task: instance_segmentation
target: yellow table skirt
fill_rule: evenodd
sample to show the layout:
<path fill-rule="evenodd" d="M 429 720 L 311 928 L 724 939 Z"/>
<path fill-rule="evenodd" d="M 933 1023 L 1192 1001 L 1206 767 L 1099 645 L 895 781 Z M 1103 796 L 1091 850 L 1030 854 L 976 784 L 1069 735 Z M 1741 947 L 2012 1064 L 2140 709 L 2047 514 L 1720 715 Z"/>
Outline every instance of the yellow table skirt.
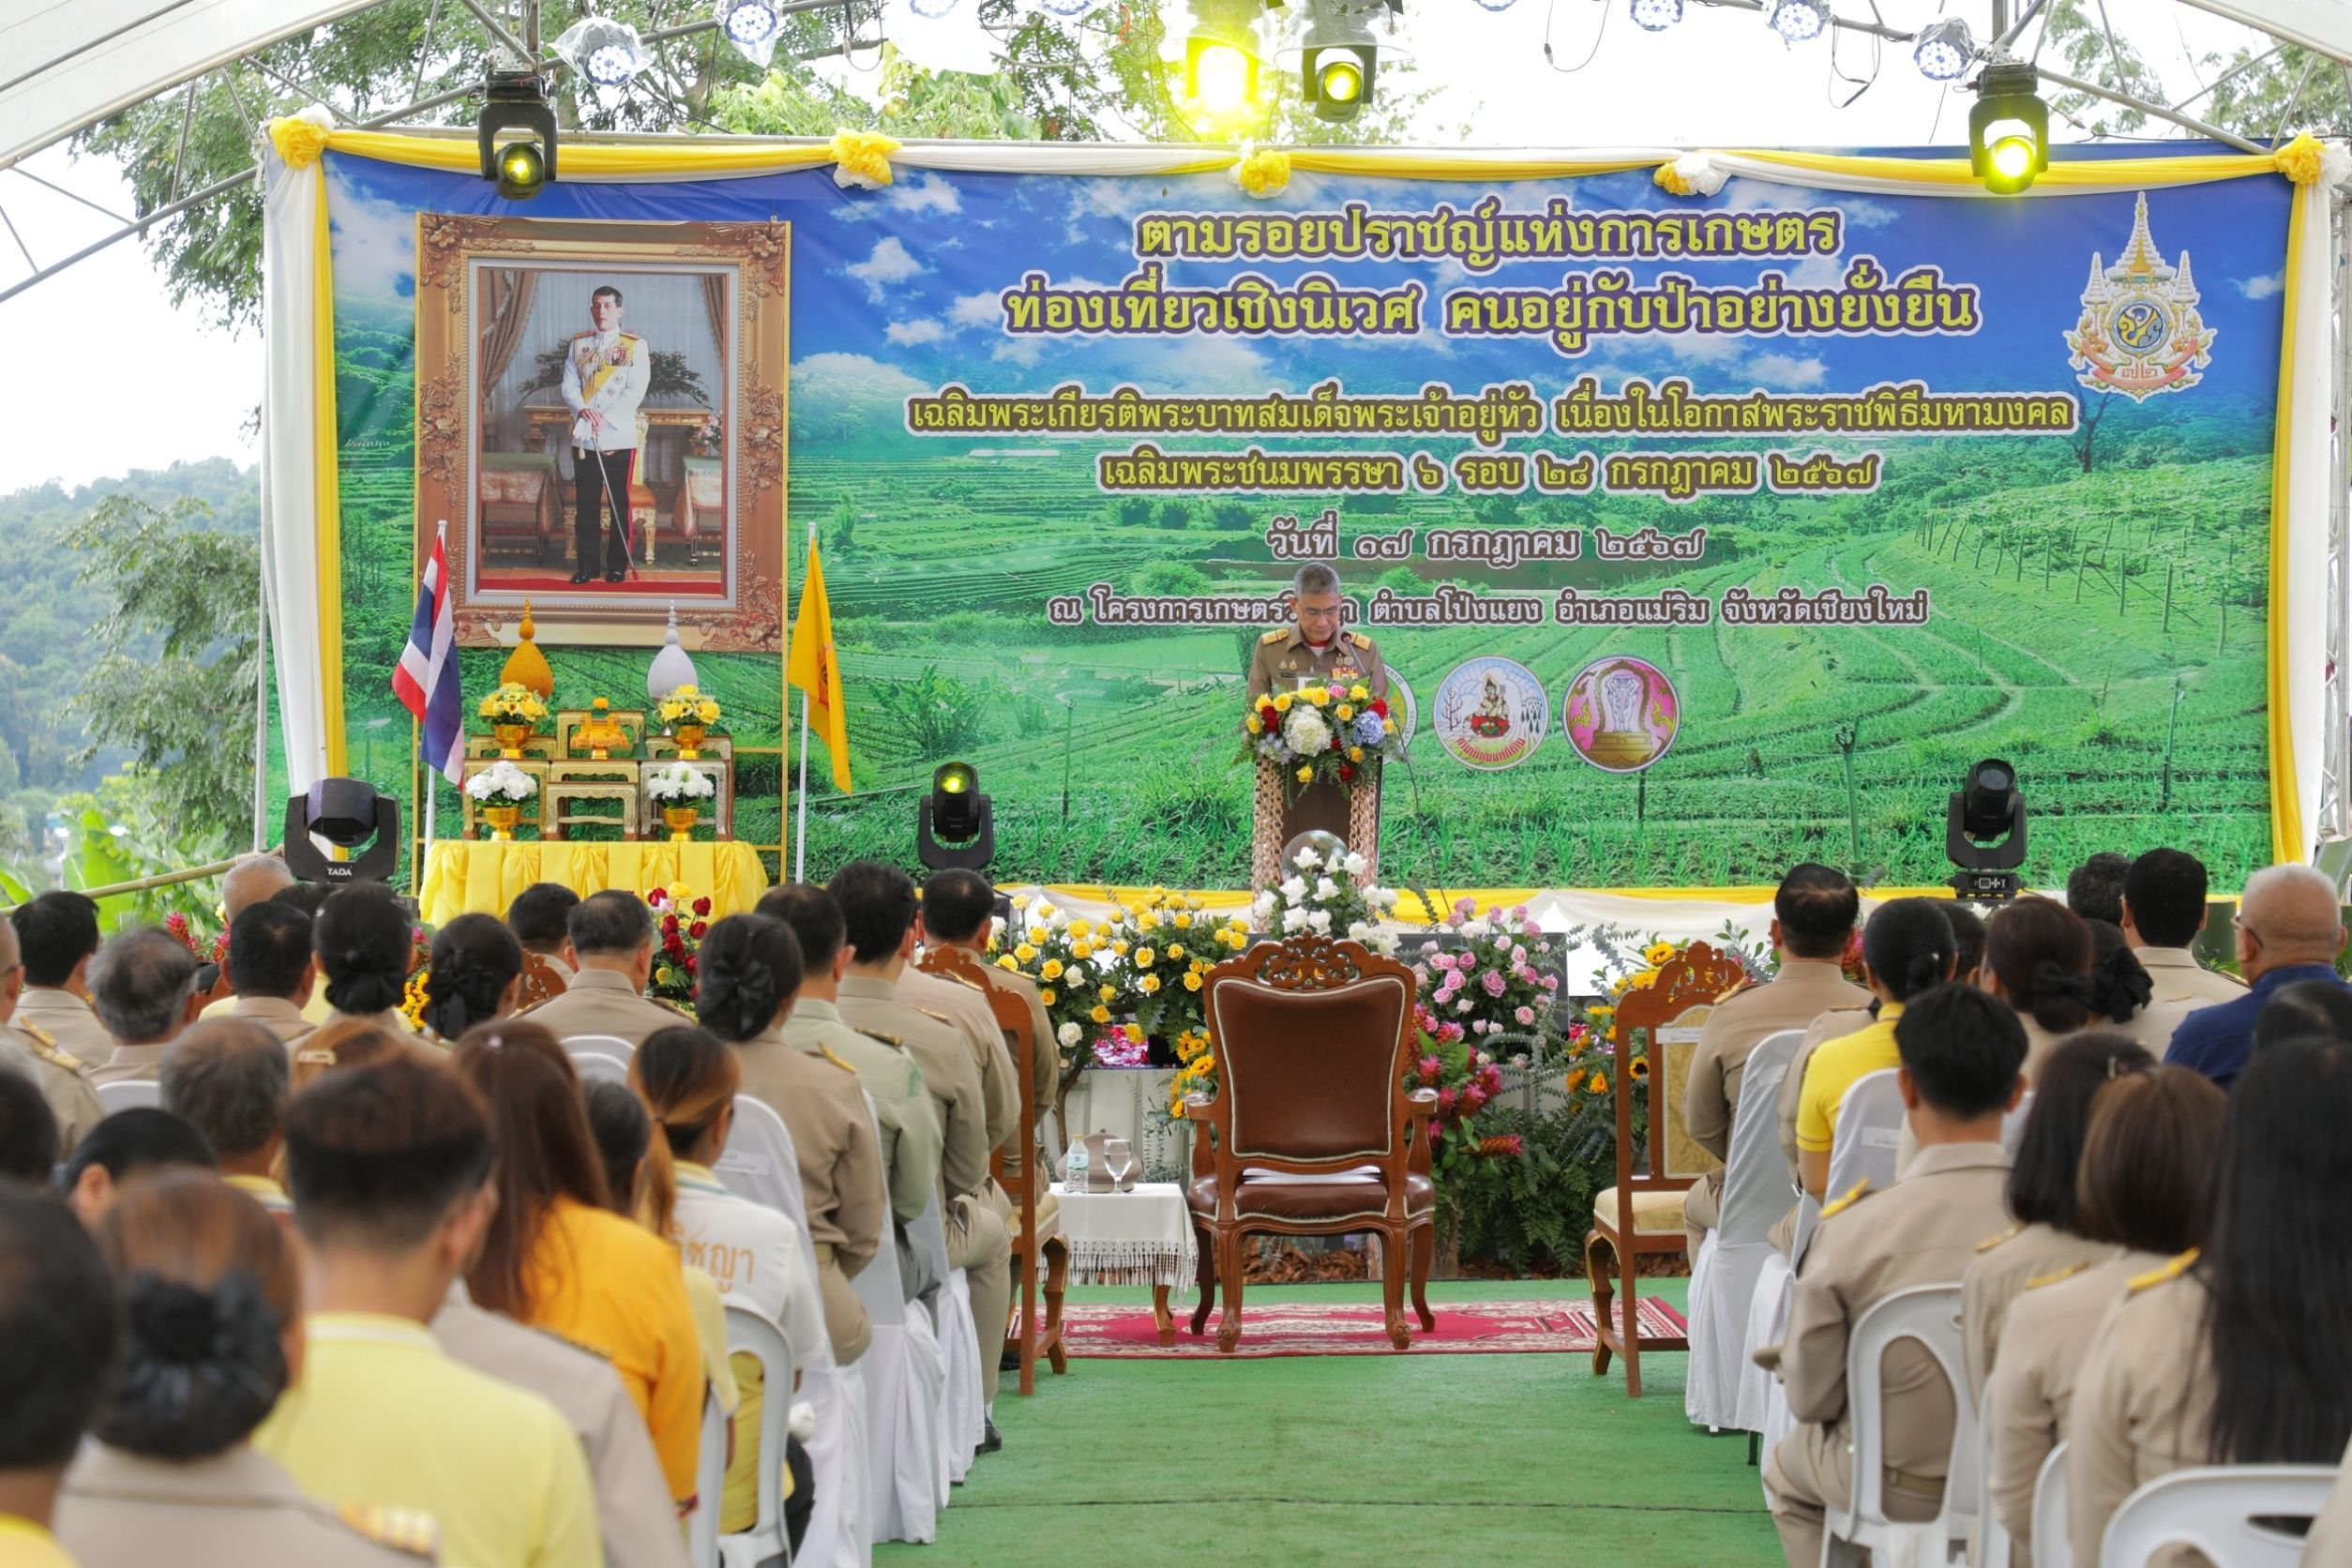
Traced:
<path fill-rule="evenodd" d="M 569 887 L 582 896 L 612 888 L 625 888 L 642 895 L 656 888 L 684 886 L 691 897 L 712 899 L 712 919 L 750 911 L 769 885 L 763 864 L 754 850 L 742 842 L 514 842 L 444 840 L 430 845 L 419 902 L 422 920 L 435 927 L 467 912 L 503 917 L 515 897 L 535 882 L 550 882 Z"/>

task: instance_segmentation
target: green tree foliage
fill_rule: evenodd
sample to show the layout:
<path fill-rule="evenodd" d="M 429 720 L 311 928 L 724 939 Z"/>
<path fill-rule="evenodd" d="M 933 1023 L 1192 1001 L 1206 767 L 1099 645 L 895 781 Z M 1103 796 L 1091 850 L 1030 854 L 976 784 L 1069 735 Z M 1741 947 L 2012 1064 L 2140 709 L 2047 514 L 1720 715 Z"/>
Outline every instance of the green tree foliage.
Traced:
<path fill-rule="evenodd" d="M 906 745 L 917 755 L 942 759 L 984 738 L 987 695 L 980 689 L 942 672 L 936 665 L 928 665 L 913 679 L 877 686 L 873 695 L 893 727 L 900 731 Z"/>
<path fill-rule="evenodd" d="M 2247 45 L 2227 53 L 2209 52 L 2194 63 L 2199 91 L 2191 98 L 2168 90 L 2129 35 L 2113 29 L 2098 0 L 2052 0 L 2041 52 L 2055 52 L 2070 75 L 2150 101 L 2174 103 L 2214 127 L 2263 143 L 2306 130 L 2318 134 L 2342 134 L 2352 123 L 2345 71 L 2334 63 L 2294 46 Z M 2095 137 L 2128 136 L 2169 128 L 2140 111 L 2080 93 L 2058 93 L 2051 98 L 2053 108 Z"/>

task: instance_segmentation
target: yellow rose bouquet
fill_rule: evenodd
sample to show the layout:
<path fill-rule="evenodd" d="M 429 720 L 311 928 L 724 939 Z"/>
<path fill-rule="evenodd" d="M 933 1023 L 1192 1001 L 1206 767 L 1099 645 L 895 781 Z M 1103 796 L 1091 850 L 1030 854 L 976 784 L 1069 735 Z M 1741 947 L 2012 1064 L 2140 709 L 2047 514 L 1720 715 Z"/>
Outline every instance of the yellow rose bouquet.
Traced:
<path fill-rule="evenodd" d="M 694 684 L 678 686 L 657 701 L 656 714 L 667 728 L 691 724 L 706 727 L 716 723 L 722 716 L 721 706 L 716 699 L 701 693 Z"/>
<path fill-rule="evenodd" d="M 497 724 L 514 724 L 535 727 L 548 716 L 546 701 L 531 687 L 511 682 L 502 685 L 483 700 L 478 709 L 479 716 Z"/>
<path fill-rule="evenodd" d="M 1182 1063 L 1187 1044 L 1205 1048 L 1207 1037 L 1201 994 L 1207 973 L 1214 966 L 1248 946 L 1248 921 L 1241 916 L 1220 919 L 1204 912 L 1200 898 L 1156 888 L 1115 912 L 1111 946 L 1121 965 L 1124 1004 L 1164 1058 L 1171 1052 Z"/>

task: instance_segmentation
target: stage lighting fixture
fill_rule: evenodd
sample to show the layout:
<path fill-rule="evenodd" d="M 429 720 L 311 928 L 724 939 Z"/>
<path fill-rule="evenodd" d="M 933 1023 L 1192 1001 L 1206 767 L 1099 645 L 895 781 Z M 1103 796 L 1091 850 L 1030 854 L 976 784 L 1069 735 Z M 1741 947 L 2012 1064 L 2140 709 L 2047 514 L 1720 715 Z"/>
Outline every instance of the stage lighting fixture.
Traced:
<path fill-rule="evenodd" d="M 1954 16 L 1941 18 L 1921 29 L 1915 38 L 1914 63 L 1924 78 L 1938 82 L 1955 81 L 1963 75 L 1974 55 L 1975 48 L 1970 30 L 1965 19 Z"/>
<path fill-rule="evenodd" d="M 955 761 L 936 769 L 931 792 L 919 803 L 917 857 L 925 867 L 934 871 L 952 868 L 983 869 L 992 861 L 994 852 L 992 806 L 990 797 L 979 792 L 977 771 L 969 763 Z"/>
<path fill-rule="evenodd" d="M 2024 864 L 2027 852 L 2027 809 L 2012 763 L 1990 758 L 1974 764 L 1962 790 L 1949 795 L 1947 814 L 1947 852 L 1958 873 L 1952 884 L 1964 898 L 2013 898 L 2020 883 L 2015 870 Z"/>
<path fill-rule="evenodd" d="M 319 781 L 304 795 L 290 797 L 285 816 L 283 856 L 294 875 L 303 882 L 340 883 L 385 882 L 397 866 L 400 847 L 399 805 L 395 798 L 378 793 L 369 782 L 338 776 Z M 317 848 L 313 836 L 339 849 L 358 852 L 346 860 L 331 860 Z"/>
<path fill-rule="evenodd" d="M 1630 0 L 1629 12 L 1632 21 L 1639 27 L 1653 32 L 1663 31 L 1681 22 L 1683 11 L 1682 0 Z"/>
<path fill-rule="evenodd" d="M 1355 118 L 1375 95 L 1380 60 L 1395 62 L 1410 57 L 1395 40 L 1401 0 L 1308 0 L 1303 13 L 1294 17 L 1292 40 L 1285 43 L 1280 56 L 1284 65 L 1298 69 L 1303 98 L 1323 121 L 1343 122 Z"/>
<path fill-rule="evenodd" d="M 1235 124 L 1255 113 L 1265 50 L 1259 23 L 1260 0 L 1190 0 L 1194 24 L 1184 39 L 1179 97 L 1196 125 Z"/>
<path fill-rule="evenodd" d="M 1969 115 L 1971 172 L 1997 194 L 2017 194 L 2030 188 L 2048 165 L 2048 108 L 2038 96 L 2038 74 L 2029 63 L 2000 60 L 1986 67 L 1977 84 L 1979 98 Z"/>
<path fill-rule="evenodd" d="M 1832 15 L 1828 0 L 1777 0 L 1767 15 L 1769 23 L 1787 45 L 1808 40 L 1821 35 L 1830 24 Z"/>
<path fill-rule="evenodd" d="M 490 73 L 477 129 L 480 177 L 495 182 L 502 199 L 526 202 L 557 178 L 557 133 L 554 118 L 543 97 L 536 73 L 528 69 L 501 69 Z M 501 143 L 502 134 L 520 131 L 519 138 Z"/>

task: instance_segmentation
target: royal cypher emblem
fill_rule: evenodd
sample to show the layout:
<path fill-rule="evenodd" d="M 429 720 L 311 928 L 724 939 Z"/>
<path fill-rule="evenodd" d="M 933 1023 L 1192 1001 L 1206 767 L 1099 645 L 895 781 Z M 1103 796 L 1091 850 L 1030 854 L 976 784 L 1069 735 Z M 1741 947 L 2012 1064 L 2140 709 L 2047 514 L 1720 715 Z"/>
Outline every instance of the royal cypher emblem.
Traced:
<path fill-rule="evenodd" d="M 2157 394 L 2183 391 L 2200 383 L 2217 332 L 2205 326 L 2196 308 L 2201 295 L 2192 280 L 2189 253 L 2181 251 L 2177 266 L 2165 263 L 2149 232 L 2146 194 L 2138 196 L 2133 231 L 2125 250 L 2113 266 L 2103 267 L 2101 256 L 2094 251 L 2077 325 L 2064 334 L 2080 385 L 2096 390 L 2118 392 L 2138 402 Z"/>

